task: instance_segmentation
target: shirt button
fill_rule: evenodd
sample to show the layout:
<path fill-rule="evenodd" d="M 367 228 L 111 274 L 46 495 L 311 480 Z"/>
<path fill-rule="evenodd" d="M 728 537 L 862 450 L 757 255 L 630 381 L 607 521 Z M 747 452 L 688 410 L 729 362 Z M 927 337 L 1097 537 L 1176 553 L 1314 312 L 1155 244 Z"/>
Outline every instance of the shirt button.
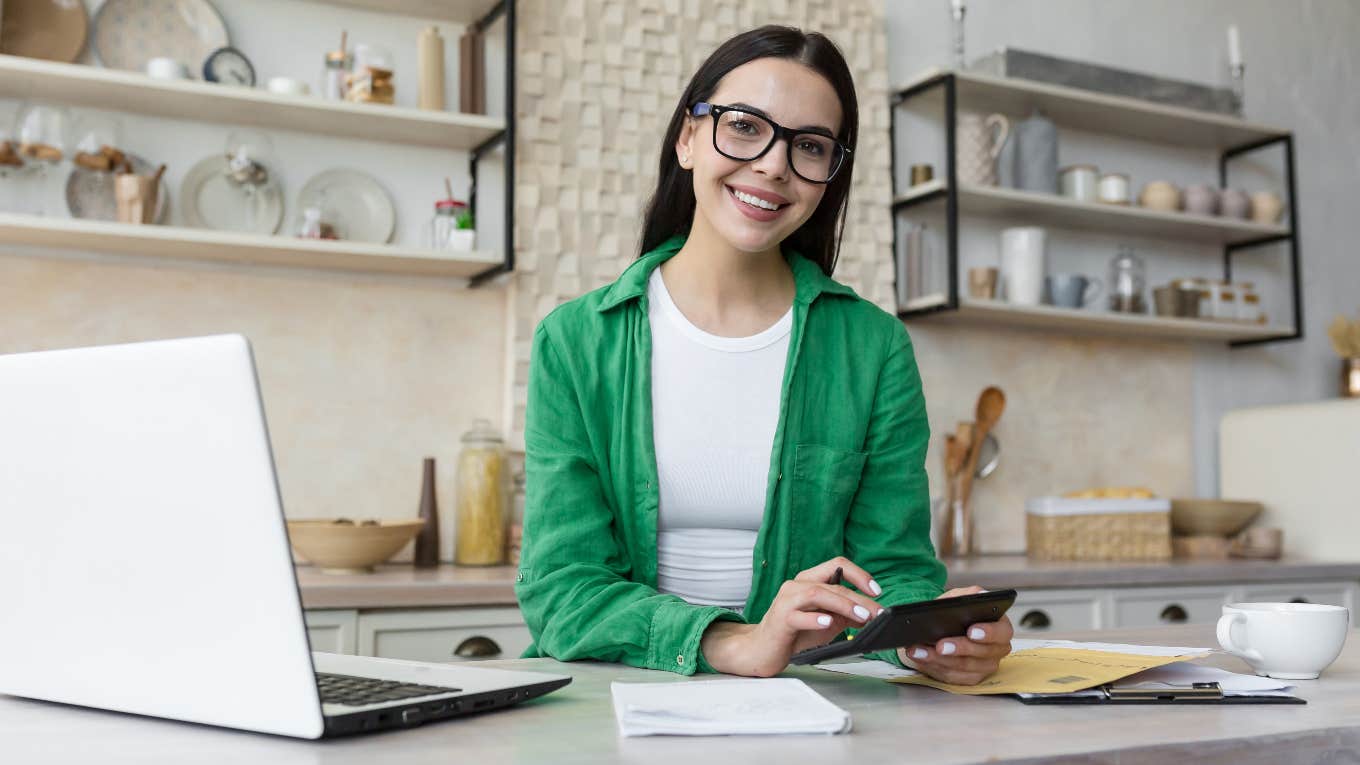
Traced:
<path fill-rule="evenodd" d="M 782 472 L 780 472 L 777 477 L 777 481 L 782 481 Z"/>
<path fill-rule="evenodd" d="M 678 665 L 683 665 L 685 661 L 685 659 L 683 655 L 678 655 L 676 660 Z"/>
<path fill-rule="evenodd" d="M 762 568 L 767 568 L 768 566 L 768 561 L 766 560 L 762 560 L 761 565 Z"/>

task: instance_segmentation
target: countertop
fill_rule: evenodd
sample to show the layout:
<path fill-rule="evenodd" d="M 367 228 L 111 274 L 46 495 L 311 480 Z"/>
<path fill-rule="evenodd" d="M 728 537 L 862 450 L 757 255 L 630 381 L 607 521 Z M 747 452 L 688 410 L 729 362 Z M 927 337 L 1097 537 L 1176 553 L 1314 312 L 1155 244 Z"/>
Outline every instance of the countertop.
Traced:
<path fill-rule="evenodd" d="M 1329 562 L 1288 559 L 1277 561 L 1238 559 L 1218 561 L 1174 561 L 1166 563 L 1094 562 L 1035 562 L 1022 555 L 997 555 L 947 560 L 950 586 L 980 585 L 989 588 L 1062 588 L 1187 585 L 1221 583 L 1230 584 L 1333 580 L 1360 580 L 1360 562 Z M 447 564 L 435 569 L 417 570 L 405 563 L 381 567 L 376 573 L 367 575 L 327 575 L 309 566 L 297 567 L 304 607 L 314 609 L 341 609 L 515 605 L 514 567 L 459 568 Z"/>
<path fill-rule="evenodd" d="M 184 762 L 254 762 L 341 765 L 444 763 L 451 760 L 499 763 L 688 765 L 695 762 L 777 762 L 788 765 L 860 762 L 1105 764 L 1207 762 L 1227 763 L 1352 762 L 1360 757 L 1360 637 L 1353 632 L 1339 660 L 1316 681 L 1299 681 L 1297 693 L 1310 703 L 1298 706 L 1028 707 L 1006 697 L 971 697 L 800 667 L 788 671 L 852 714 L 854 730 L 844 735 L 693 738 L 667 737 L 619 738 L 608 689 L 612 680 L 689 682 L 709 680 L 593 662 L 561 663 L 545 659 L 490 662 L 483 665 L 571 674 L 574 683 L 549 695 L 506 710 L 399 731 L 320 742 L 310 742 L 0 696 L 0 762 L 98 761 L 104 763 Z M 1172 645 L 1214 645 L 1211 625 L 1101 632 L 1100 640 Z M 1235 671 L 1248 671 L 1237 658 L 1216 653 L 1204 662 Z"/>

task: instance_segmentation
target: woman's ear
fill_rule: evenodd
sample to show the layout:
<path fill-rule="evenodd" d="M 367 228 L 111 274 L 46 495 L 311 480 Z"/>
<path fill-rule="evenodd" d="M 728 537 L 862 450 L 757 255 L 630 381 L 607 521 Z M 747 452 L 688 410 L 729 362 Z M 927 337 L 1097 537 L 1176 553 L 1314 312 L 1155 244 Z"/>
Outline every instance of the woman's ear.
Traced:
<path fill-rule="evenodd" d="M 678 163 L 682 169 L 691 170 L 694 164 L 694 139 L 696 135 L 695 120 L 689 118 L 685 118 L 675 146 Z"/>

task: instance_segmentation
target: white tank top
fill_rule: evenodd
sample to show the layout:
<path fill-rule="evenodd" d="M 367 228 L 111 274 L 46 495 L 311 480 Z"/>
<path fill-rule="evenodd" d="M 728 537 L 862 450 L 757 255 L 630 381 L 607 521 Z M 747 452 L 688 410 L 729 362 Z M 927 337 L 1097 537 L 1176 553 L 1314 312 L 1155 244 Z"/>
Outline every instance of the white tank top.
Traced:
<path fill-rule="evenodd" d="M 658 562 L 658 591 L 677 595 L 694 604 L 743 609 L 751 586 L 754 542 L 763 517 L 771 455 L 792 323 L 792 308 L 772 326 L 756 335 L 739 338 L 717 337 L 694 326 L 674 305 L 657 267 L 650 277 L 648 292 L 652 350 L 653 429 L 659 481 Z"/>

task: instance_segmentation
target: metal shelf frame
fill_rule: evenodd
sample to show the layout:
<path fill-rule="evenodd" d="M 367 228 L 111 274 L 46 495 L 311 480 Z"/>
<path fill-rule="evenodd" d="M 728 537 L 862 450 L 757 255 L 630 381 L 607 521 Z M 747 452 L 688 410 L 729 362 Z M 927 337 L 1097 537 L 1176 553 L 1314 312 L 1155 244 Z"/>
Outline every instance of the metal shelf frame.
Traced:
<path fill-rule="evenodd" d="M 499 276 L 513 271 L 515 263 L 514 236 L 516 101 L 516 7 L 515 0 L 503 0 L 469 28 L 480 35 L 499 19 L 505 18 L 505 129 L 472 150 L 469 159 L 469 176 L 472 180 L 469 195 L 469 209 L 476 221 L 478 169 L 482 157 L 499 145 L 504 147 L 504 237 L 502 262 L 471 277 L 468 285 L 473 288 L 484 285 Z"/>
<path fill-rule="evenodd" d="M 912 318 L 942 312 L 959 310 L 959 198 L 956 162 L 956 145 L 958 86 L 956 74 L 944 72 L 894 92 L 890 100 L 890 163 L 894 198 L 897 196 L 897 110 L 913 98 L 936 89 L 943 90 L 945 149 L 945 183 L 942 189 L 893 203 L 894 217 L 903 210 L 944 198 L 947 269 L 947 285 L 942 303 L 898 311 L 899 318 Z M 1223 280 L 1231 280 L 1234 253 L 1288 241 L 1293 304 L 1292 332 L 1280 336 L 1229 341 L 1230 348 L 1301 339 L 1304 335 L 1303 300 L 1301 285 L 1301 256 L 1298 238 L 1299 222 L 1296 195 L 1296 166 L 1292 132 L 1225 148 L 1220 152 L 1219 165 L 1220 187 L 1227 187 L 1229 165 L 1232 160 L 1279 145 L 1283 147 L 1288 199 L 1289 232 L 1223 245 Z M 894 221 L 893 246 L 894 259 L 899 245 L 896 224 Z"/>

